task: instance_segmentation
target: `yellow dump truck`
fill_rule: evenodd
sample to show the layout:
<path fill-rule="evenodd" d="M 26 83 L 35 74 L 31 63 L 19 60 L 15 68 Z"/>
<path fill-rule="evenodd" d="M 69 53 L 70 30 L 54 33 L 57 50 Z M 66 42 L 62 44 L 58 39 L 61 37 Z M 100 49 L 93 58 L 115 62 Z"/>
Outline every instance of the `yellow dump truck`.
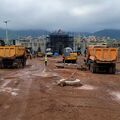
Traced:
<path fill-rule="evenodd" d="M 110 48 L 103 46 L 89 46 L 86 51 L 86 60 L 85 60 L 88 67 L 91 72 L 94 73 L 99 72 L 99 70 L 106 71 L 112 74 L 115 74 L 116 70 L 116 64 L 118 53 L 118 49 L 116 48 Z"/>
<path fill-rule="evenodd" d="M 20 67 L 24 67 L 26 64 L 26 58 L 27 60 L 26 53 L 26 48 L 20 45 L 6 45 L 4 46 L 0 46 L 0 66 L 1 68 L 15 66 Z"/>
<path fill-rule="evenodd" d="M 76 63 L 77 59 L 77 53 L 74 53 L 72 49 L 70 47 L 66 47 L 64 50 L 63 57 L 63 62 L 66 62 L 64 63 L 69 62 Z"/>

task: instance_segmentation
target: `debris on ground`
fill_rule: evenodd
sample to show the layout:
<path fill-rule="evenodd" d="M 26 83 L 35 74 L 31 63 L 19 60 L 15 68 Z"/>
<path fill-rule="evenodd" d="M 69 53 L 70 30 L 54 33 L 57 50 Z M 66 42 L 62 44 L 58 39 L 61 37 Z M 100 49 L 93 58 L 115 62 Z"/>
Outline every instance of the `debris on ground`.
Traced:
<path fill-rule="evenodd" d="M 93 90 L 97 89 L 97 87 L 90 85 L 86 84 L 80 87 L 75 88 L 77 89 L 84 90 Z"/>
<path fill-rule="evenodd" d="M 15 80 L 14 83 L 15 86 L 18 86 L 20 82 L 19 80 Z"/>
<path fill-rule="evenodd" d="M 60 64 L 56 64 L 56 67 L 59 68 L 64 68 L 64 64 L 58 63 Z"/>
<path fill-rule="evenodd" d="M 4 88 L 0 88 L 0 92 L 9 93 L 13 96 L 17 96 L 18 95 L 17 91 L 18 93 L 19 89 L 15 89 L 10 87 L 6 87 Z"/>
<path fill-rule="evenodd" d="M 81 84 L 79 79 L 71 80 L 66 79 L 62 79 L 58 81 L 57 85 L 62 86 L 60 87 L 67 86 L 82 86 L 82 84 Z"/>
<path fill-rule="evenodd" d="M 109 94 L 112 95 L 113 99 L 118 102 L 120 102 L 120 92 L 119 91 L 115 91 L 111 92 L 110 90 Z"/>
<path fill-rule="evenodd" d="M 84 65 L 80 65 L 82 66 L 78 66 L 77 69 L 82 71 L 86 71 L 87 69 L 88 68 Z"/>
<path fill-rule="evenodd" d="M 69 63 L 59 63 L 55 65 L 57 66 L 55 67 L 59 68 L 63 68 L 76 69 L 77 68 L 77 64 Z"/>

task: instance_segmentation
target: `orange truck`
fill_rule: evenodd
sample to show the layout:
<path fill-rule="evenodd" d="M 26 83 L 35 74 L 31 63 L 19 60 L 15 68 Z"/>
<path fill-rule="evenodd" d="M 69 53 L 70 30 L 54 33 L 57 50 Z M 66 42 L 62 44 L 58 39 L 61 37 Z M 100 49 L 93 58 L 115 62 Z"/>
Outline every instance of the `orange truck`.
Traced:
<path fill-rule="evenodd" d="M 15 66 L 20 67 L 24 67 L 26 65 L 26 61 L 27 57 L 26 56 L 26 48 L 20 45 L 6 45 L 2 46 L 1 44 L 0 49 L 0 68 L 8 67 Z"/>
<path fill-rule="evenodd" d="M 106 71 L 112 74 L 115 74 L 116 70 L 116 64 L 118 53 L 118 49 L 116 48 L 110 48 L 103 46 L 97 46 L 93 45 L 95 46 L 88 46 L 88 48 L 86 50 L 86 57 L 85 61 L 90 71 L 93 73 L 99 72 L 99 70 Z"/>

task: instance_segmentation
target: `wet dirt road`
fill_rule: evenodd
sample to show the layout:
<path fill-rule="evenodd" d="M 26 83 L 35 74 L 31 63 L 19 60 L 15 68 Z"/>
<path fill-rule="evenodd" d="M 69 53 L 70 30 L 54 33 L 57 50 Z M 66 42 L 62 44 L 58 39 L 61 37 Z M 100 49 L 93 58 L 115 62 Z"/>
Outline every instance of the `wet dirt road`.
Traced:
<path fill-rule="evenodd" d="M 34 63 L 33 61 L 29 61 L 28 65 L 23 69 L 4 69 L 0 70 L 0 120 L 22 120 L 23 117 L 27 106 L 27 100 L 30 93 L 30 89 L 32 88 L 32 83 L 34 79 L 35 81 L 35 76 L 32 74 L 41 73 L 44 69 L 44 68 L 43 64 L 39 64 L 39 62 L 38 60 L 34 60 Z"/>
<path fill-rule="evenodd" d="M 56 69 L 55 64 L 59 58 L 49 58 L 49 62 L 47 68 L 45 68 L 42 60 L 38 59 L 34 59 L 29 61 L 25 69 L 16 69 L 0 70 L 0 120 L 68 120 L 66 119 L 73 120 L 120 120 L 120 76 L 119 69 L 120 71 L 120 66 L 118 63 L 118 71 L 116 75 L 104 74 L 93 74 L 88 71 L 82 71 L 74 69 Z M 68 86 L 64 87 L 57 86 L 56 83 L 59 80 L 63 78 L 67 78 L 73 73 L 74 73 L 72 77 L 78 79 L 80 79 L 83 86 L 73 87 Z"/>

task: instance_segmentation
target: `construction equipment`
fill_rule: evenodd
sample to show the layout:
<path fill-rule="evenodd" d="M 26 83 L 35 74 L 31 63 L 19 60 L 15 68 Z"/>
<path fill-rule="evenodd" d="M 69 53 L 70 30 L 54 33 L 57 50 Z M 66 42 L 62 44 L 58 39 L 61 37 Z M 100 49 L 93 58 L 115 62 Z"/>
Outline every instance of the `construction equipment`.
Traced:
<path fill-rule="evenodd" d="M 38 47 L 37 53 L 37 57 L 43 57 L 44 55 L 44 53 L 42 52 L 40 47 Z"/>
<path fill-rule="evenodd" d="M 53 55 L 52 49 L 51 48 L 47 48 L 46 50 L 46 54 L 48 57 L 52 57 Z"/>
<path fill-rule="evenodd" d="M 43 57 L 44 55 L 45 54 L 41 52 L 37 52 L 37 57 Z"/>
<path fill-rule="evenodd" d="M 2 43 L 0 46 L 0 68 L 9 67 L 15 66 L 18 67 L 24 67 L 26 64 L 26 58 L 27 60 L 26 52 L 26 48 L 20 45 L 7 45 L 3 44 L 3 40 L 1 43 Z"/>
<path fill-rule="evenodd" d="M 99 70 L 105 71 L 104 70 L 112 74 L 115 74 L 116 70 L 116 64 L 118 53 L 118 49 L 116 48 L 109 48 L 105 46 L 100 46 L 94 45 L 92 46 L 88 46 L 86 50 L 86 56 L 85 60 L 86 64 L 91 72 L 94 73 L 99 72 Z"/>
<path fill-rule="evenodd" d="M 73 51 L 70 47 L 66 47 L 64 50 L 63 57 L 63 62 L 65 63 L 69 62 L 76 63 L 77 59 L 77 53 L 73 52 Z"/>

